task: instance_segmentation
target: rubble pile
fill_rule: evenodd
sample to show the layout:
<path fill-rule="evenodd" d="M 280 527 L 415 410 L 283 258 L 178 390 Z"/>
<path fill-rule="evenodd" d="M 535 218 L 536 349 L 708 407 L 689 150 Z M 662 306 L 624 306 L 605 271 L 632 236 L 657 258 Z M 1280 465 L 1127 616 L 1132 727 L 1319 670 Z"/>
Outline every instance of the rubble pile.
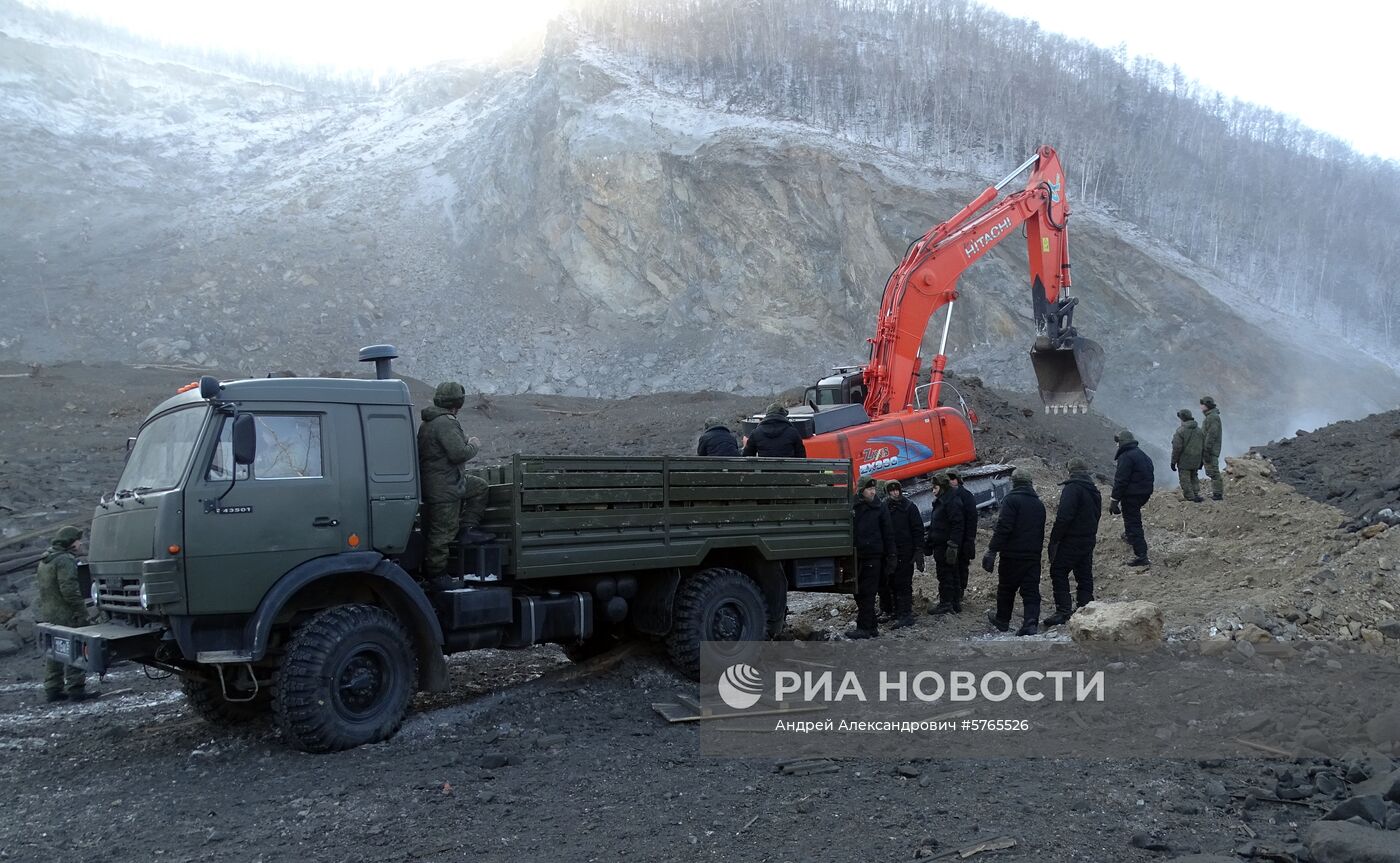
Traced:
<path fill-rule="evenodd" d="M 1311 432 L 1298 431 L 1295 437 L 1284 439 L 1253 449 L 1269 459 L 1278 469 L 1278 477 L 1312 499 L 1332 504 L 1349 515 L 1343 526 L 1350 531 L 1361 531 L 1377 524 L 1400 525 L 1400 464 L 1395 463 L 1394 454 L 1400 443 L 1400 410 L 1371 415 L 1359 420 L 1338 422 Z"/>

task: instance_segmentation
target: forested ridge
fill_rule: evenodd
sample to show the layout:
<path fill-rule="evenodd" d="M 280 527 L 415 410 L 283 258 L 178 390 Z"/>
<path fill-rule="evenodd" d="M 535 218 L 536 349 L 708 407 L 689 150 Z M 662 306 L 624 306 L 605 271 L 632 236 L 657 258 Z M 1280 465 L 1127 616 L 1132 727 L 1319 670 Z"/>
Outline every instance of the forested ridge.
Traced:
<path fill-rule="evenodd" d="M 1275 111 L 1206 90 L 1173 67 L 1043 31 L 1039 26 L 963 0 L 692 0 L 660 4 L 644 0 L 588 0 L 578 10 L 579 26 L 602 47 L 640 62 L 659 86 L 723 109 L 790 119 L 929 161 L 939 169 L 987 173 L 1016 164 L 1042 142 L 1058 147 L 1070 173 L 1071 199 L 1103 206 L 1200 263 L 1213 267 L 1247 294 L 1288 314 L 1328 321 L 1354 341 L 1393 360 L 1400 351 L 1400 295 L 1388 281 L 1398 262 L 1394 238 L 1400 228 L 1400 164 L 1358 155 L 1343 142 Z"/>

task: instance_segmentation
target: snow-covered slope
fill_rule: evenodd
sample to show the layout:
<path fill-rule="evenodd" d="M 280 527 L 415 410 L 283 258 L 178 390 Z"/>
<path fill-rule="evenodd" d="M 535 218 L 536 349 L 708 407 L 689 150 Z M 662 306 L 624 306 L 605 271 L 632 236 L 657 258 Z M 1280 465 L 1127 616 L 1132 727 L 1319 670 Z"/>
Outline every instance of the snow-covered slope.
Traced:
<path fill-rule="evenodd" d="M 507 69 L 435 67 L 378 94 L 332 95 L 19 32 L 0 21 L 0 213 L 12 228 L 0 236 L 0 356 L 38 362 L 66 359 L 149 360 L 220 368 L 224 374 L 346 369 L 360 344 L 397 343 L 405 370 L 429 379 L 457 377 L 484 391 L 635 395 L 662 390 L 709 389 L 770 392 L 810 383 L 827 365 L 862 360 L 885 277 L 910 239 L 963 206 L 990 178 L 952 174 L 801 125 L 705 108 L 652 87 L 635 70 L 561 26 L 540 57 Z M 1216 298 L 1208 275 L 1103 213 L 1085 210 L 1072 223 L 1080 329 L 1103 341 L 1112 359 L 1099 397 L 1109 415 L 1151 428 L 1169 426 L 1175 410 L 1209 390 L 1231 408 L 1242 441 L 1288 433 L 1305 410 L 1310 423 L 1368 412 L 1400 398 L 1394 375 L 1351 350 L 1312 348 L 1302 363 L 1285 328 Z M 953 366 L 1003 385 L 1029 390 L 1029 305 L 1022 244 L 1008 242 L 966 276 L 951 331 Z"/>

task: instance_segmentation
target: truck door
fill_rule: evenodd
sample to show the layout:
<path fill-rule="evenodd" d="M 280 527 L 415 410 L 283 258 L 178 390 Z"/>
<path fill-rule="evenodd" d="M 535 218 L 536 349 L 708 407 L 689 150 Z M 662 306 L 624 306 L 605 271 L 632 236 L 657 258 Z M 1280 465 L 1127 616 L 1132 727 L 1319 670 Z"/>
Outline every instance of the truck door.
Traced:
<path fill-rule="evenodd" d="M 336 428 L 325 410 L 341 406 L 325 405 L 322 410 L 252 409 L 258 438 L 255 464 L 234 469 L 231 444 L 232 417 L 225 417 L 200 471 L 196 469 L 187 487 L 185 506 L 185 560 L 188 584 L 200 586 L 190 597 L 190 614 L 236 613 L 253 610 L 270 585 L 290 569 L 307 560 L 342 550 L 342 498 L 336 460 Z M 357 422 L 351 428 L 358 444 L 359 430 Z"/>

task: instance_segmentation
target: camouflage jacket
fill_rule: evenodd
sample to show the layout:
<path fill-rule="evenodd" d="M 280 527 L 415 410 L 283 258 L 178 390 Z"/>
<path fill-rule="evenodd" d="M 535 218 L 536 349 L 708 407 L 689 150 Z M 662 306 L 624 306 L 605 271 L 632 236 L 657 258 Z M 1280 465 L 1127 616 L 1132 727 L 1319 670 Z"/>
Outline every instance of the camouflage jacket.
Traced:
<path fill-rule="evenodd" d="M 1172 461 L 1181 470 L 1196 470 L 1202 467 L 1205 437 L 1195 420 L 1188 420 L 1181 423 L 1174 435 L 1172 445 Z"/>
<path fill-rule="evenodd" d="M 68 547 L 55 544 L 51 546 L 40 561 L 37 574 L 38 598 L 36 614 L 39 621 L 65 626 L 85 626 L 87 622 L 87 612 L 78 579 L 76 558 Z"/>
<path fill-rule="evenodd" d="M 1222 430 L 1219 409 L 1206 409 L 1204 414 L 1203 423 L 1204 442 L 1203 453 L 1206 462 L 1217 462 L 1221 453 L 1222 439 Z"/>
<path fill-rule="evenodd" d="M 462 499 L 466 491 L 463 465 L 477 454 L 477 448 L 468 442 L 457 418 L 448 410 L 433 406 L 421 410 L 422 423 L 418 430 L 418 452 L 422 499 L 426 503 L 444 503 Z"/>

